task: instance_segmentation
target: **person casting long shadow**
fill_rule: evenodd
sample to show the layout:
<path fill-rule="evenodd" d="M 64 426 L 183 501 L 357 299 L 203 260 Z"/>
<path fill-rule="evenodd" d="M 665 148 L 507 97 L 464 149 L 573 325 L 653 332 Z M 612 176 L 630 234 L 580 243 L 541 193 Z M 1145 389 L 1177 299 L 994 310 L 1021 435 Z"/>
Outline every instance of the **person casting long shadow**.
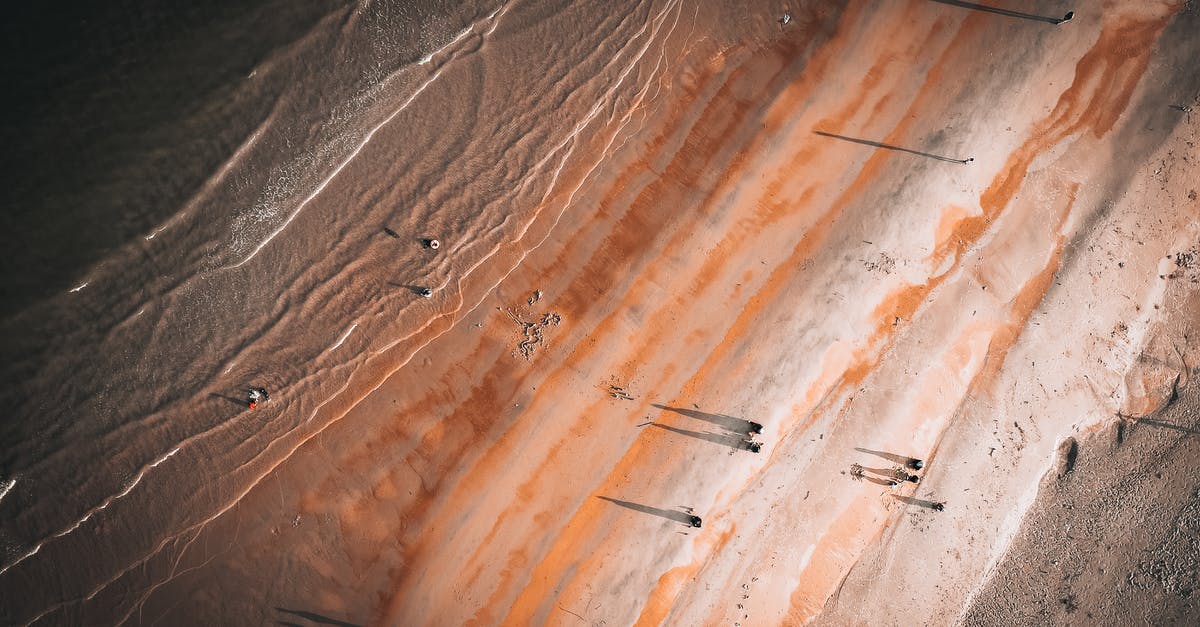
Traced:
<path fill-rule="evenodd" d="M 869 146 L 912 154 L 946 162 L 961 164 L 966 164 L 974 161 L 973 157 L 962 159 L 957 159 L 883 143 L 875 141 L 850 137 L 821 131 L 813 130 L 814 134 Z"/>
<path fill-rule="evenodd" d="M 923 460 L 907 456 L 886 452 L 856 447 L 854 450 L 878 456 L 913 470 L 921 470 L 925 465 Z"/>
<path fill-rule="evenodd" d="M 753 442 L 740 435 L 694 431 L 657 423 L 651 423 L 651 426 L 659 428 L 683 435 L 725 446 L 738 450 L 748 450 L 756 453 L 761 451 L 761 443 Z"/>
<path fill-rule="evenodd" d="M 713 423 L 731 432 L 743 434 L 761 434 L 763 429 L 762 425 L 756 422 L 728 415 L 705 412 L 698 410 L 669 406 L 652 402 L 652 406 L 662 410 L 669 411 L 685 416 Z"/>
<path fill-rule="evenodd" d="M 682 511 L 671 510 L 658 508 L 612 498 L 604 496 L 598 496 L 598 498 L 638 512 L 649 514 L 657 516 L 692 527 L 700 527 L 701 520 L 699 516 Z"/>
<path fill-rule="evenodd" d="M 1070 11 L 1065 14 L 1063 18 L 1056 18 L 1034 14 L 1015 11 L 986 5 L 958 0 L 931 0 L 939 3 L 974 10 L 992 13 L 1022 19 L 1044 22 L 1057 25 L 1069 21 L 1073 18 L 1074 12 Z"/>
<path fill-rule="evenodd" d="M 891 494 L 892 498 L 903 502 L 909 504 L 931 509 L 935 511 L 944 511 L 944 502 L 927 500 L 895 494 Z"/>

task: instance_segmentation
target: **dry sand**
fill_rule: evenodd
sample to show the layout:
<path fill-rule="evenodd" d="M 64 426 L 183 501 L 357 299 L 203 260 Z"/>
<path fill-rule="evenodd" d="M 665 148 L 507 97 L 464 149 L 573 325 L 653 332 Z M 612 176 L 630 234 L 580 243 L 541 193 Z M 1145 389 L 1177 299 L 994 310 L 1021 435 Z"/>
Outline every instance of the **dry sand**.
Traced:
<path fill-rule="evenodd" d="M 1196 368 L 1200 361 L 1200 216 L 1196 118 L 1169 105 L 1200 105 L 1200 13 L 1185 2 L 1008 3 L 1044 15 L 1076 14 L 1060 27 L 921 0 L 794 5 L 784 28 L 773 9 L 700 11 L 669 1 L 632 16 L 646 25 L 604 70 L 632 85 L 590 110 L 570 100 L 529 123 L 572 127 L 565 159 L 537 163 L 514 141 L 511 168 L 553 173 L 545 193 L 520 186 L 521 174 L 496 178 L 519 191 L 499 199 L 525 209 L 430 227 L 405 223 L 405 237 L 439 234 L 433 298 L 405 308 L 397 323 L 350 330 L 340 341 L 363 356 L 334 368 L 290 430 L 264 444 L 249 435 L 229 479 L 145 559 L 98 588 L 95 605 L 68 599 L 18 616 L 130 618 L 133 622 L 428 624 L 979 624 L 1192 619 L 1197 562 Z M 385 125 L 314 202 L 313 216 L 333 215 L 338 207 L 398 200 L 379 177 L 416 181 L 436 174 L 390 170 L 388 158 L 414 145 L 407 126 Z M 887 468 L 888 461 L 856 447 L 924 458 L 921 483 L 892 488 L 849 477 L 850 463 Z M 741 419 L 764 424 L 761 454 L 739 449 L 725 428 Z M 501 28 L 480 46 L 531 45 L 538 33 Z M 339 299 L 324 294 L 311 310 L 336 319 Z M 814 131 L 906 148 L 926 155 L 862 145 Z M 489 253 L 468 269 L 455 264 L 477 247 Z M 686 510 L 704 518 L 699 530 L 680 522 Z M 300 226 L 314 243 L 322 228 Z M 372 315 L 394 315 L 380 300 Z M 942 513 L 920 505 L 945 500 Z"/>

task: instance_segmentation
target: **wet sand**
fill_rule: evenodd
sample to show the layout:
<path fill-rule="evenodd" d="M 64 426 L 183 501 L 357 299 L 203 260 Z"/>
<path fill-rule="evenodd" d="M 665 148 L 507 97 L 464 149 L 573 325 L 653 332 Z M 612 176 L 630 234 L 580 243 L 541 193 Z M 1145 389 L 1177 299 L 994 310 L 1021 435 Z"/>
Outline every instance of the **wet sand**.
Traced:
<path fill-rule="evenodd" d="M 121 468 L 81 478 L 50 440 L 27 464 L 75 485 L 70 508 L 39 501 L 28 469 L 0 506 L 25 509 L 10 532 L 0 584 L 25 600 L 4 609 L 13 622 L 465 624 L 941 624 L 994 618 L 995 585 L 1038 550 L 1020 530 L 1056 505 L 1041 489 L 1053 474 L 1116 472 L 1102 464 L 1065 463 L 1065 438 L 1088 444 L 1119 420 L 1155 419 L 1200 357 L 1193 333 L 1200 233 L 1194 120 L 1168 105 L 1194 103 L 1199 91 L 1197 15 L 1178 2 L 1036 6 L 1040 15 L 1076 14 L 1062 26 L 916 0 L 884 3 L 804 3 L 782 27 L 772 11 L 664 2 L 605 15 L 523 4 L 478 13 L 466 33 L 373 97 L 347 157 L 260 220 L 247 217 L 221 247 L 187 234 L 202 270 L 195 277 L 149 284 L 153 343 L 186 336 L 189 351 L 211 350 L 222 359 L 178 357 L 179 370 L 138 365 L 127 371 L 166 384 L 147 407 L 123 404 L 79 468 Z M 850 464 L 885 468 L 889 461 L 856 448 L 924 458 L 921 483 L 892 488 L 849 477 Z M 97 352 L 143 337 L 131 305 L 89 349 Z M 262 411 L 239 409 L 239 387 L 254 380 L 273 389 Z M 760 454 L 738 447 L 740 420 L 764 424 Z M 83 546 L 94 556 L 80 572 L 47 586 Z M 1180 480 L 1148 502 L 1189 496 L 1196 484 Z M 246 297 L 190 311 L 229 286 Z M 334 20 L 349 32 L 370 20 L 351 12 Z M 565 31 L 594 34 L 561 42 L 542 35 Z M 96 376 L 94 389 L 111 389 L 112 373 Z M 422 237 L 439 237 L 439 250 L 421 248 Z M 1145 457 L 1171 444 L 1146 442 Z"/>

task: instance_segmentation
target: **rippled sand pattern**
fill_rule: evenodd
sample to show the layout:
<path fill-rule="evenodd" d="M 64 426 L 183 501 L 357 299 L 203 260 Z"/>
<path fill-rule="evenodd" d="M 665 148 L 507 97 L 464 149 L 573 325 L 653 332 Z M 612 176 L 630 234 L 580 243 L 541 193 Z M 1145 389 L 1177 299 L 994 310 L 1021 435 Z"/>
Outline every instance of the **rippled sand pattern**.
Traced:
<path fill-rule="evenodd" d="M 391 66 L 362 63 L 363 87 L 346 101 L 299 88 L 281 90 L 270 113 L 172 219 L 96 267 L 85 283 L 7 325 L 56 338 L 8 371 L 25 383 L 5 400 L 41 429 L 22 432 L 2 478 L 4 619 L 19 623 L 632 624 L 946 624 L 958 617 L 1005 550 L 1063 436 L 1087 431 L 1121 411 L 1153 411 L 1155 376 L 1127 377 L 1155 336 L 1189 313 L 1180 294 L 1196 291 L 1196 271 L 1166 256 L 1195 249 L 1200 238 L 1195 121 L 1182 109 L 1200 95 L 1200 19 L 1181 2 L 1010 3 L 1042 15 L 1076 14 L 1061 26 L 928 1 L 798 2 L 783 25 L 775 8 L 666 1 L 596 8 L 516 3 L 462 10 L 440 38 Z M 362 59 L 364 42 L 386 41 L 390 18 L 370 4 L 334 11 L 312 33 L 255 70 L 279 83 L 326 58 Z M 856 447 L 925 458 L 924 479 L 893 494 L 949 504 L 937 515 L 846 474 L 850 464 L 889 465 Z M 738 446 L 742 420 L 764 424 L 759 454 Z M 253 412 L 240 403 L 247 385 L 268 386 L 272 398 Z M 1184 337 L 1175 345 L 1185 364 L 1197 364 L 1197 343 Z"/>

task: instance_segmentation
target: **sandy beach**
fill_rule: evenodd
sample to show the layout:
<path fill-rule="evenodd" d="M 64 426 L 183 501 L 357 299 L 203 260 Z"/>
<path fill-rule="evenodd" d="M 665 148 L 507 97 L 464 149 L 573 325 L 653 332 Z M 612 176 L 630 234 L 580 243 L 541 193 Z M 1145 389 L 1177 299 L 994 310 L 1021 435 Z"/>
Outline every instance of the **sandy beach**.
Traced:
<path fill-rule="evenodd" d="M 369 4 L 337 8 L 259 62 L 226 107 L 256 118 L 181 207 L 44 299 L 4 320 L 9 425 L 0 481 L 2 622 L 16 624 L 726 625 L 1179 624 L 1195 621 L 1200 499 L 1200 212 L 1197 138 L 1200 108 L 1200 10 L 1188 2 L 996 2 L 1023 17 L 931 0 L 792 4 L 786 7 L 734 3 L 628 2 L 601 12 L 580 3 L 522 3 L 429 10 L 427 17 Z M 885 477 L 906 458 L 922 459 L 918 482 L 889 486 Z M 244 405 L 247 386 L 268 387 L 271 398 L 252 410 Z"/>

